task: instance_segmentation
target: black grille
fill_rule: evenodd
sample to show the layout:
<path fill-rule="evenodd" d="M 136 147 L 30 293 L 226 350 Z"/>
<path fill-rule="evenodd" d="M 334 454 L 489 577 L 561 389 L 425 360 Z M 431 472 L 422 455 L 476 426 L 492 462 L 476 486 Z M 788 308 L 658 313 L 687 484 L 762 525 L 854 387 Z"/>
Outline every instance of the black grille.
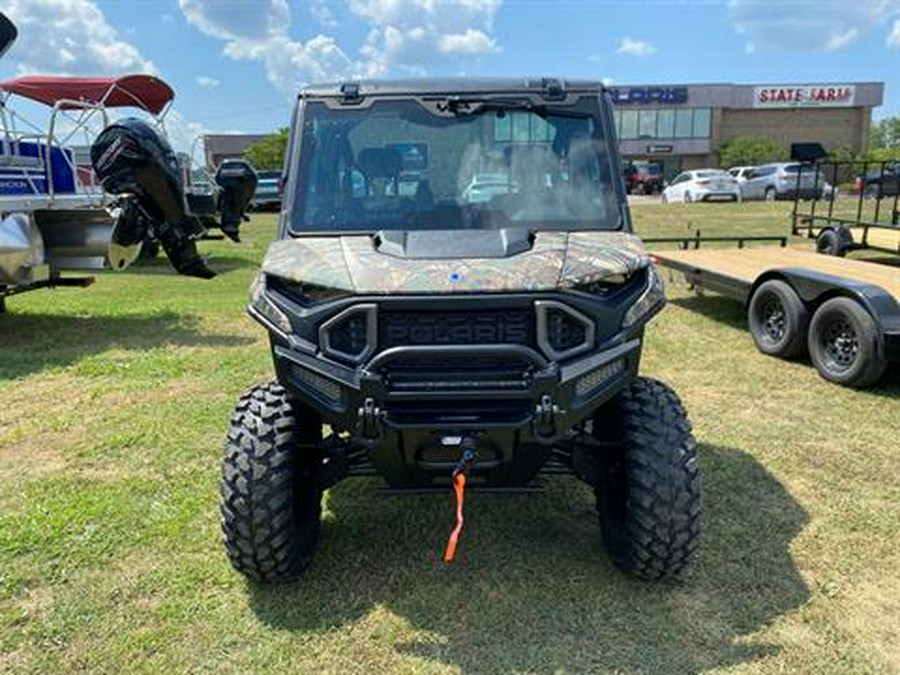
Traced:
<path fill-rule="evenodd" d="M 546 315 L 547 327 L 547 339 L 551 347 L 558 352 L 562 353 L 583 345 L 586 339 L 586 326 L 568 313 L 556 308 L 549 308 Z"/>
<path fill-rule="evenodd" d="M 506 344 L 531 346 L 535 343 L 533 311 L 523 310 L 436 312 L 381 312 L 379 318 L 379 347 L 384 348 L 399 346 Z"/>

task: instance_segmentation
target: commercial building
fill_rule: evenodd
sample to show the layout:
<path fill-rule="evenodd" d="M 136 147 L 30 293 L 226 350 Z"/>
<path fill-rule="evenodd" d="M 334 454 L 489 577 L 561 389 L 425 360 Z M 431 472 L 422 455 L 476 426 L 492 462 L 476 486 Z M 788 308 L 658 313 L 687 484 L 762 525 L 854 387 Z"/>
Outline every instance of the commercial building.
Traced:
<path fill-rule="evenodd" d="M 261 140 L 267 138 L 267 134 L 208 134 L 203 136 L 205 162 L 207 167 L 216 167 L 223 159 L 239 158 L 247 148 Z"/>
<path fill-rule="evenodd" d="M 621 152 L 627 161 L 649 160 L 663 165 L 664 174 L 670 178 L 683 170 L 719 165 L 717 151 L 725 142 L 738 137 L 765 137 L 788 149 L 793 142 L 819 142 L 829 151 L 843 150 L 858 153 L 867 151 L 873 109 L 883 104 L 884 83 L 835 83 L 831 84 L 770 84 L 750 85 L 720 84 L 611 86 Z"/>

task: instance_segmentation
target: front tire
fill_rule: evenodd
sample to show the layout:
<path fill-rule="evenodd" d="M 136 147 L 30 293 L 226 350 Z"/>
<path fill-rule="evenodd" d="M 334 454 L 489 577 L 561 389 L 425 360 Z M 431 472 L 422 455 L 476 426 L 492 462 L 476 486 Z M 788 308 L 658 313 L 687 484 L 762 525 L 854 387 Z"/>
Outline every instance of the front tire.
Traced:
<path fill-rule="evenodd" d="M 752 337 L 759 351 L 765 354 L 786 359 L 802 355 L 806 347 L 807 330 L 809 325 L 809 312 L 799 297 L 787 283 L 779 280 L 769 280 L 760 285 L 751 298 L 748 308 L 748 321 Z"/>
<path fill-rule="evenodd" d="M 220 487 L 221 501 L 221 525 L 227 554 L 233 567 L 252 579 L 270 582 L 282 582 L 294 579 L 309 566 L 319 533 L 321 510 L 321 491 L 316 480 L 317 443 L 322 437 L 321 422 L 313 412 L 290 397 L 279 384 L 273 382 L 254 387 L 241 398 L 232 417 L 226 440 Z"/>
<path fill-rule="evenodd" d="M 824 379 L 847 387 L 860 388 L 874 384 L 884 373 L 887 363 L 878 357 L 877 348 L 878 329 L 873 317 L 857 302 L 847 297 L 838 297 L 827 301 L 820 306 L 814 315 L 809 329 L 808 344 L 811 359 L 818 372 Z"/>
<path fill-rule="evenodd" d="M 628 573 L 647 580 L 681 577 L 689 571 L 694 562 L 699 543 L 701 501 L 699 472 L 695 442 L 686 413 L 675 393 L 664 384 L 651 379 L 638 378 L 598 412 L 593 421 L 593 434 L 603 444 L 597 459 L 598 477 L 595 487 L 600 524 L 604 544 L 616 566 Z"/>

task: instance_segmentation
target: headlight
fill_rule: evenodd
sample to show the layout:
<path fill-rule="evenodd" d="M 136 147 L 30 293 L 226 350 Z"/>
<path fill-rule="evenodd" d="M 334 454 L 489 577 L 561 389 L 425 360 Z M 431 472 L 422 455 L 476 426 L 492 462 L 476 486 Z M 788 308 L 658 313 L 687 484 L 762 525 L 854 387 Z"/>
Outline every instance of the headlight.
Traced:
<path fill-rule="evenodd" d="M 594 295 L 602 295 L 610 292 L 622 287 L 630 281 L 632 276 L 623 274 L 604 276 L 594 280 L 589 279 L 572 286 L 572 290 L 578 291 Z"/>
<path fill-rule="evenodd" d="M 291 293 L 301 300 L 301 304 L 310 305 L 339 299 L 347 297 L 352 294 L 345 290 L 332 288 L 304 282 L 287 282 L 286 285 L 289 289 Z"/>
<path fill-rule="evenodd" d="M 272 288 L 302 306 L 307 307 L 321 303 L 348 297 L 352 294 L 348 290 L 323 286 L 315 284 L 284 279 L 279 277 L 274 279 L 271 284 Z"/>
<path fill-rule="evenodd" d="M 658 308 L 665 302 L 665 291 L 663 281 L 659 273 L 651 263 L 647 268 L 648 272 L 648 283 L 647 287 L 631 308 L 626 313 L 624 317 L 622 327 L 627 328 L 633 325 Z"/>
<path fill-rule="evenodd" d="M 265 273 L 259 273 L 251 286 L 249 306 L 263 323 L 286 335 L 290 335 L 293 331 L 290 321 L 286 314 L 270 300 L 266 291 L 266 277 Z"/>

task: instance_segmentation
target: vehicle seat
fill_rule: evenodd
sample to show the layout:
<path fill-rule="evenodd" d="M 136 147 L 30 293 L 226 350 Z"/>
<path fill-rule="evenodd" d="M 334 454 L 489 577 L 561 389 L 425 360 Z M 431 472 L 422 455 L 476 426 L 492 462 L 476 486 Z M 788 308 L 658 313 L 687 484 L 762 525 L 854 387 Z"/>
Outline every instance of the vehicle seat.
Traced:
<path fill-rule="evenodd" d="M 388 188 L 392 186 L 395 192 L 402 165 L 402 160 L 399 152 L 392 148 L 365 148 L 360 151 L 357 162 L 357 168 L 364 175 L 367 194 L 388 195 Z"/>

